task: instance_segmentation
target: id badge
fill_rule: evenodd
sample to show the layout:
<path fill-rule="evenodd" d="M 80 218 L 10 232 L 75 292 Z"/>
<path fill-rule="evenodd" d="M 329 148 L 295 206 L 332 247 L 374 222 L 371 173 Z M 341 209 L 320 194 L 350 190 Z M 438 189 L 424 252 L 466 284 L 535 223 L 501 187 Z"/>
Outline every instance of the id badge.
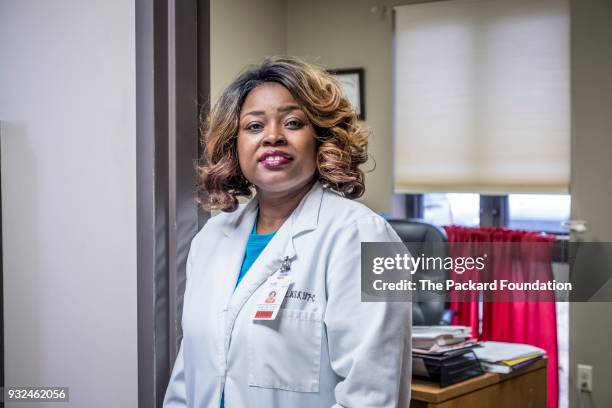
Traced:
<path fill-rule="evenodd" d="M 276 273 L 269 278 L 263 289 L 263 295 L 258 302 L 253 319 L 256 320 L 275 320 L 282 303 L 291 283 L 291 279 L 288 274 L 280 273 Z"/>

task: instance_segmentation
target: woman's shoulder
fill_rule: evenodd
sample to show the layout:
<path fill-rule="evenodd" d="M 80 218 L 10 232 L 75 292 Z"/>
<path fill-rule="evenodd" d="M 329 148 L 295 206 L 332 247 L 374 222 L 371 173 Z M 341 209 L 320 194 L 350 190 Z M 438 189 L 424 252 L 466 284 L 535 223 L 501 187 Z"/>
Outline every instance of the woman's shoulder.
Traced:
<path fill-rule="evenodd" d="M 348 225 L 354 224 L 360 222 L 387 223 L 385 219 L 361 202 L 346 198 L 325 188 L 321 205 L 321 211 L 320 218 L 337 224 Z"/>
<path fill-rule="evenodd" d="M 347 241 L 347 244 L 352 246 L 356 240 L 363 242 L 397 242 L 402 241 L 387 220 L 362 203 L 341 196 L 331 191 L 326 191 L 322 199 L 319 217 L 319 224 L 322 234 L 331 234 L 338 244 L 342 247 L 341 242 Z"/>
<path fill-rule="evenodd" d="M 248 203 L 244 203 L 239 205 L 237 209 L 232 212 L 223 212 L 221 211 L 210 215 L 204 224 L 197 233 L 193 239 L 194 242 L 209 238 L 216 240 L 218 239 L 217 233 L 221 233 L 224 228 L 236 221 L 236 218 L 241 216 L 240 215 L 244 212 L 245 208 Z"/>

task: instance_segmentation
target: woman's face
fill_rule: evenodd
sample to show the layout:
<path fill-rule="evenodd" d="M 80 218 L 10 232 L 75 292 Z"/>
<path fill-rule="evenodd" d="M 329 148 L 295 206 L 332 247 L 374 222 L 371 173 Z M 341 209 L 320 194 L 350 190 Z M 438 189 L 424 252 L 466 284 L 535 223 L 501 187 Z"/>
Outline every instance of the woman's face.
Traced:
<path fill-rule="evenodd" d="M 307 117 L 289 91 L 282 85 L 275 83 L 263 83 L 249 93 L 241 109 L 237 142 L 239 165 L 245 177 L 257 187 L 259 193 L 283 193 L 298 190 L 311 181 L 316 171 L 316 143 L 314 130 Z"/>

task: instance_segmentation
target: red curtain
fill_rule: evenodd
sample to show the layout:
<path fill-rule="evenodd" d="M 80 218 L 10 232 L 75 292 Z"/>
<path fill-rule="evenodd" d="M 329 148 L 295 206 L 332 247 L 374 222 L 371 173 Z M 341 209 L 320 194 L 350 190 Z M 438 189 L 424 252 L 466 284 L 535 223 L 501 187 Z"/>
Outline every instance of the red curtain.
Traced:
<path fill-rule="evenodd" d="M 487 234 L 483 231 L 477 229 L 454 226 L 446 226 L 445 229 L 448 236 L 450 256 L 454 258 L 470 256 L 475 253 L 476 246 L 483 242 L 486 242 Z M 479 315 L 478 311 L 479 305 L 477 297 L 473 297 L 471 301 L 466 301 L 465 298 L 460 296 L 458 292 L 452 291 L 449 293 L 450 301 L 450 308 L 453 312 L 452 320 L 452 324 L 457 325 L 469 326 L 472 330 L 472 337 L 479 338 Z M 469 270 L 461 274 L 457 274 L 452 277 L 459 282 L 466 282 L 470 280 L 476 282 L 480 282 L 478 271 L 473 270 Z M 452 245 L 452 243 L 461 243 L 461 245 Z"/>
<path fill-rule="evenodd" d="M 548 408 L 558 408 L 558 367 L 556 305 L 554 301 L 554 293 L 543 293 L 537 302 L 531 297 L 527 302 L 523 292 L 518 294 L 518 300 L 499 302 L 485 302 L 482 306 L 482 328 L 479 332 L 478 300 L 474 298 L 469 301 L 460 301 L 457 293 L 450 292 L 450 308 L 454 311 L 453 324 L 472 326 L 473 334 L 481 339 L 529 344 L 546 350 L 548 360 L 547 375 L 547 394 Z M 496 279 L 507 279 L 512 282 L 529 282 L 535 279 L 544 280 L 552 280 L 552 247 L 554 237 L 537 233 L 496 228 L 470 228 L 447 225 L 446 230 L 450 244 L 449 248 L 452 256 L 467 256 L 478 243 L 492 243 L 487 247 L 493 258 L 493 268 Z M 467 271 L 462 275 L 453 275 L 454 280 L 479 280 L 476 271 Z M 512 245 L 495 245 L 495 243 L 512 243 Z M 469 243 L 455 246 L 451 243 Z"/>

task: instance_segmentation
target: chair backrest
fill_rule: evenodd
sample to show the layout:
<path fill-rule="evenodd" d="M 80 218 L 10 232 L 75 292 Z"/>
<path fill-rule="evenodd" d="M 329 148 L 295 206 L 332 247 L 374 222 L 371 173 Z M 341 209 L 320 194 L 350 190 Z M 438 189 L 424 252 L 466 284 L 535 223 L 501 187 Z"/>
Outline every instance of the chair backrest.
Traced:
<path fill-rule="evenodd" d="M 447 242 L 447 236 L 444 230 L 439 227 L 421 220 L 411 219 L 397 219 L 388 221 L 403 242 L 412 243 L 424 243 Z M 449 324 L 447 311 L 446 313 L 444 302 L 435 302 L 413 302 L 413 325 L 430 325 Z M 424 278 L 438 282 L 443 282 L 447 279 L 448 275 L 444 269 L 428 271 L 426 277 L 422 273 L 417 272 L 414 277 L 416 279 Z M 434 255 L 444 257 L 446 253 L 437 253 Z M 439 251 L 443 251 L 442 245 Z"/>
<path fill-rule="evenodd" d="M 403 242 L 447 242 L 447 234 L 443 229 L 435 225 L 416 219 L 391 219 L 389 222 Z"/>

